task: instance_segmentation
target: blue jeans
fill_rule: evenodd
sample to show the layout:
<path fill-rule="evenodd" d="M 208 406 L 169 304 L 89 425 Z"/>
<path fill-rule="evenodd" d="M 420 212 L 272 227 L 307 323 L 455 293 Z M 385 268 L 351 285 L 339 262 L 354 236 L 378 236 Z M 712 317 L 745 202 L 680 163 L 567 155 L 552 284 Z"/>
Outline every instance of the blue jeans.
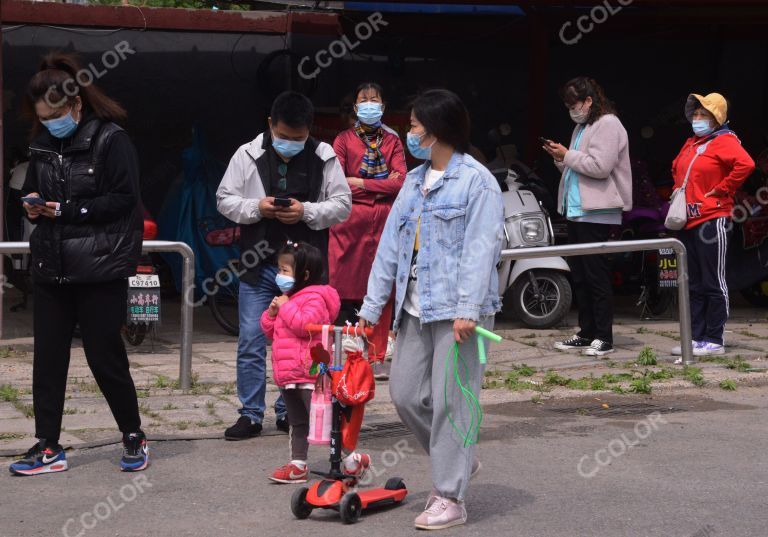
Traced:
<path fill-rule="evenodd" d="M 240 326 L 237 361 L 237 391 L 242 407 L 239 411 L 242 416 L 246 416 L 256 423 L 262 423 L 266 406 L 265 400 L 266 390 L 266 337 L 262 331 L 260 321 L 262 314 L 268 307 L 273 298 L 281 293 L 275 282 L 277 267 L 273 265 L 261 265 L 258 284 L 252 285 L 241 281 L 239 285 L 239 320 Z M 285 417 L 287 412 L 281 395 L 275 403 L 275 412 L 278 420 Z"/>

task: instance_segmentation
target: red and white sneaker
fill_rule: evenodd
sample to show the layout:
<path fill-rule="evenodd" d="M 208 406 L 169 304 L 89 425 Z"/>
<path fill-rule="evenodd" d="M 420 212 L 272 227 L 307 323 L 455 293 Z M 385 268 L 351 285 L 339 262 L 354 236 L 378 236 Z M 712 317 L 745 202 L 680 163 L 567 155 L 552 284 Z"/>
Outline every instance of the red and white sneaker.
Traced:
<path fill-rule="evenodd" d="M 371 464 L 371 457 L 367 454 L 355 453 L 348 457 L 344 462 L 343 472 L 346 476 L 353 477 L 357 479 L 361 479 L 369 468 Z M 349 467 L 348 462 L 354 462 L 354 466 Z M 350 457 L 353 460 L 349 461 Z"/>
<path fill-rule="evenodd" d="M 269 479 L 274 482 L 286 484 L 297 483 L 303 483 L 307 482 L 308 473 L 309 473 L 307 465 L 302 468 L 295 464 L 290 463 L 278 468 L 277 468 Z"/>

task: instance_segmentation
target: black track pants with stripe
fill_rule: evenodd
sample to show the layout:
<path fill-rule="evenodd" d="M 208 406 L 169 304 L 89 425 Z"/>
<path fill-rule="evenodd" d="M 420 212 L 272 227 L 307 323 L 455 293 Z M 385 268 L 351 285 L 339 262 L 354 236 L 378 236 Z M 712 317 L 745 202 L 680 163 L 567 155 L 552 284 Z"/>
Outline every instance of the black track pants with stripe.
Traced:
<path fill-rule="evenodd" d="M 729 302 L 726 278 L 726 264 L 728 240 L 731 227 L 730 220 L 724 216 L 706 222 L 694 228 L 681 231 L 679 238 L 686 247 L 688 254 L 690 298 L 693 340 L 709 342 L 723 345 L 724 328 L 729 314 Z"/>

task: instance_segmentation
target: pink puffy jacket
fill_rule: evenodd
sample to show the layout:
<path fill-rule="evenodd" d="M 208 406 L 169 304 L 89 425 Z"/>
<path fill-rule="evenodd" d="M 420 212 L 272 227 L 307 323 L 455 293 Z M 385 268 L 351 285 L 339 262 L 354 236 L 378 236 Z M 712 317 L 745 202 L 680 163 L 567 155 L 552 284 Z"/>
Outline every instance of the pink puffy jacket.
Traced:
<path fill-rule="evenodd" d="M 307 324 L 331 324 L 340 312 L 340 299 L 338 293 L 333 287 L 326 285 L 318 285 L 306 287 L 290 297 L 288 301 L 281 306 L 275 319 L 270 317 L 267 309 L 261 316 L 261 327 L 267 337 L 273 341 L 271 357 L 275 383 L 280 387 L 290 383 L 310 383 L 315 381 L 316 376 L 309 376 L 311 361 L 309 354 L 310 341 L 314 344 L 320 341 L 320 337 L 316 335 L 311 339 L 305 328 Z"/>

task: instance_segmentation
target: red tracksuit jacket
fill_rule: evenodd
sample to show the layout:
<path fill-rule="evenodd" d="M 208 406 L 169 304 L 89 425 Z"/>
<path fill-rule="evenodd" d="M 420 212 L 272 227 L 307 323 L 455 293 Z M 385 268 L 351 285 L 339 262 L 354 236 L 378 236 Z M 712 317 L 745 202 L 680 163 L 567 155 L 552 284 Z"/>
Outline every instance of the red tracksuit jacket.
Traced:
<path fill-rule="evenodd" d="M 689 166 L 696 153 L 697 147 L 709 141 L 704 153 L 698 157 L 692 167 L 686 191 L 686 198 L 688 209 L 688 222 L 685 229 L 691 229 L 709 220 L 721 217 L 730 217 L 734 204 L 733 197 L 735 193 L 754 170 L 755 166 L 754 161 L 743 148 L 737 136 L 730 131 L 713 137 L 692 137 L 688 139 L 671 166 L 676 189 L 682 186 Z M 724 197 L 704 196 L 714 189 L 725 194 Z"/>

